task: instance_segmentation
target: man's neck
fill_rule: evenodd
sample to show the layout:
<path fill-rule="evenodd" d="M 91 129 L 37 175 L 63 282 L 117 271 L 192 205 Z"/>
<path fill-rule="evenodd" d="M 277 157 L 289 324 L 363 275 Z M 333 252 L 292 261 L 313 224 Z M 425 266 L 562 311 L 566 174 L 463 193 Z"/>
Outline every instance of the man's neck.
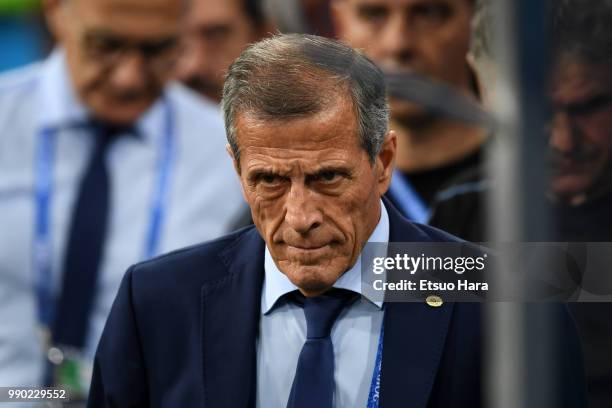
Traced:
<path fill-rule="evenodd" d="M 444 120 L 437 120 L 417 128 L 410 128 L 392 120 L 391 128 L 395 130 L 398 136 L 398 144 L 396 160 L 396 167 L 403 172 L 410 173 L 425 171 L 441 167 L 459 161 L 473 153 L 481 146 L 486 137 L 486 131 L 481 128 Z"/>

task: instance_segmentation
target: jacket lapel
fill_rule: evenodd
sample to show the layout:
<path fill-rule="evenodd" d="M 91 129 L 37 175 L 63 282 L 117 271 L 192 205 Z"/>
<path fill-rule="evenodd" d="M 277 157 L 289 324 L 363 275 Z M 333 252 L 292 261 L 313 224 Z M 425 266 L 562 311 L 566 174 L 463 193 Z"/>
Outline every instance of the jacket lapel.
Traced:
<path fill-rule="evenodd" d="M 227 274 L 221 279 L 207 283 L 202 288 L 201 294 L 202 304 L 201 334 L 202 342 L 202 358 L 205 407 L 221 407 L 234 408 L 255 406 L 256 381 L 256 342 L 260 310 L 261 294 L 264 271 L 264 242 L 254 228 L 239 237 L 236 242 L 219 254 L 222 262 L 227 268 Z"/>
<path fill-rule="evenodd" d="M 404 408 L 408 405 L 412 408 L 424 408 L 427 404 L 436 376 L 453 310 L 453 304 L 449 302 L 437 308 L 432 308 L 423 302 L 399 303 L 386 303 L 385 322 L 385 330 L 383 342 L 383 354 L 381 374 L 380 407 L 385 408 Z M 385 204 L 388 211 L 390 224 L 390 242 L 426 242 L 432 240 L 423 231 L 407 221 L 385 199 Z"/>

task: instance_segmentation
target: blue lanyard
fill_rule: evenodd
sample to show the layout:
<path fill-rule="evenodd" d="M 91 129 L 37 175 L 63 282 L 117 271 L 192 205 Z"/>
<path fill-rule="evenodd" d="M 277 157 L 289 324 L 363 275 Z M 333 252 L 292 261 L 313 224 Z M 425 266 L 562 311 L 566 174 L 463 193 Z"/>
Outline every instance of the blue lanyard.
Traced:
<path fill-rule="evenodd" d="M 429 208 L 412 185 L 406 176 L 397 170 L 394 170 L 389 189 L 389 194 L 396 199 L 395 201 L 404 215 L 411 220 L 420 223 L 427 223 L 430 216 Z"/>
<path fill-rule="evenodd" d="M 52 274 L 51 270 L 52 260 L 52 237 L 50 225 L 51 201 L 53 193 L 52 172 L 55 153 L 56 129 L 44 128 L 39 135 L 39 142 L 36 154 L 35 171 L 35 226 L 33 242 L 33 263 L 39 322 L 48 328 L 52 322 L 52 293 L 51 288 Z M 174 113 L 171 105 L 168 100 L 164 97 L 164 130 L 160 154 L 157 164 L 157 181 L 154 192 L 150 212 L 150 220 L 148 234 L 145 242 L 144 255 L 145 259 L 153 257 L 157 252 L 159 245 L 161 227 L 163 223 L 169 197 L 171 173 L 173 166 L 175 151 L 173 132 L 174 126 Z"/>
<path fill-rule="evenodd" d="M 147 238 L 144 259 L 152 258 L 157 252 L 159 245 L 161 227 L 165 216 L 165 210 L 169 201 L 170 179 L 175 153 L 173 130 L 175 128 L 174 121 L 174 114 L 172 107 L 167 99 L 165 99 L 164 107 L 165 105 L 164 137 L 162 141 L 162 145 L 161 154 L 158 161 L 157 168 L 158 179 L 152 202 L 149 232 Z"/>
<path fill-rule="evenodd" d="M 50 193 L 52 188 L 51 181 L 52 164 L 54 156 L 55 138 L 55 132 L 50 129 L 43 129 L 40 135 L 40 142 L 38 146 L 36 166 L 35 193 L 36 204 L 35 209 L 35 229 L 33 251 L 33 262 L 34 266 L 38 313 L 40 322 L 45 326 L 50 327 L 52 311 L 50 306 L 51 302 L 51 270 L 52 260 L 51 233 L 48 219 L 51 208 Z"/>
<path fill-rule="evenodd" d="M 380 385 L 381 377 L 382 359 L 383 349 L 384 327 L 384 314 L 383 317 L 383 321 L 381 325 L 381 329 L 377 348 L 377 352 L 375 362 L 367 404 L 367 408 L 378 408 L 380 399 Z"/>

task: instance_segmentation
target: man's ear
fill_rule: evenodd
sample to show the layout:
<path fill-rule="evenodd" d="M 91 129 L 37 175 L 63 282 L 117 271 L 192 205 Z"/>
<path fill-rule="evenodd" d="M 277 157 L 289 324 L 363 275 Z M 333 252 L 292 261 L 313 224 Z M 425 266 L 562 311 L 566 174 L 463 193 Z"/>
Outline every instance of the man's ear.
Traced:
<path fill-rule="evenodd" d="M 388 190 L 395 165 L 395 159 L 397 148 L 397 138 L 396 133 L 392 130 L 390 130 L 385 137 L 383 144 L 376 158 L 376 173 L 378 178 L 377 182 L 378 182 L 379 193 L 381 196 Z"/>
<path fill-rule="evenodd" d="M 58 43 L 61 43 L 65 35 L 64 31 L 66 28 L 64 12 L 67 6 L 65 3 L 72 0 L 42 0 L 43 12 L 50 31 Z"/>
<path fill-rule="evenodd" d="M 243 181 L 241 177 L 241 173 L 239 161 L 237 160 L 231 147 L 229 144 L 226 144 L 226 150 L 230 157 L 231 157 L 234 169 L 239 179 L 240 184 L 243 197 L 243 198 L 247 203 L 249 202 L 247 198 L 248 198 Z"/>

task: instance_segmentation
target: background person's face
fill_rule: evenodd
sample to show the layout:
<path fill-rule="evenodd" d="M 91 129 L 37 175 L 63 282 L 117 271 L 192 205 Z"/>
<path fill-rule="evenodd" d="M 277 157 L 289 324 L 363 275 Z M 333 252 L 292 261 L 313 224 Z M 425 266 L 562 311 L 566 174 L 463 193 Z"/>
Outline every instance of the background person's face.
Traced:
<path fill-rule="evenodd" d="M 171 74 L 177 51 L 178 32 L 184 5 L 179 0 L 47 0 L 47 12 L 50 23 L 59 43 L 65 48 L 72 83 L 81 101 L 100 119 L 112 122 L 123 123 L 131 122 L 138 118 L 159 96 L 167 79 Z"/>
<path fill-rule="evenodd" d="M 551 100 L 553 115 L 549 130 L 550 157 L 552 169 L 550 189 L 554 196 L 571 201 L 575 197 L 582 194 L 592 195 L 612 189 L 612 77 L 603 67 L 598 68 L 571 58 L 567 57 L 562 59 L 554 73 L 551 91 Z"/>
<path fill-rule="evenodd" d="M 466 60 L 470 39 L 471 30 L 470 26 L 473 10 L 468 0 L 334 0 L 332 4 L 335 24 L 339 38 L 356 48 L 361 49 L 384 70 L 416 73 L 453 86 L 467 94 L 471 92 L 470 74 Z M 391 100 L 393 117 L 411 116 L 421 111 L 415 105 Z"/>
<path fill-rule="evenodd" d="M 259 39 L 259 30 L 246 13 L 241 0 L 192 0 L 193 4 L 188 16 L 183 37 L 183 51 L 176 68 L 176 74 L 179 80 L 203 95 L 215 101 L 220 101 L 226 71 L 230 64 L 237 58 L 247 45 Z"/>
<path fill-rule="evenodd" d="M 261 120 L 248 114 L 240 114 L 237 121 L 238 139 L 241 151 L 240 162 L 240 177 L 245 197 L 251 208 L 254 223 L 265 240 L 278 267 L 307 296 L 317 295 L 330 288 L 339 277 L 354 264 L 365 243 L 379 220 L 381 195 L 387 190 L 395 151 L 395 136 L 391 131 L 374 165 L 370 163 L 367 153 L 359 144 L 353 106 L 347 101 L 333 104 L 322 112 L 308 117 L 279 121 Z"/>

